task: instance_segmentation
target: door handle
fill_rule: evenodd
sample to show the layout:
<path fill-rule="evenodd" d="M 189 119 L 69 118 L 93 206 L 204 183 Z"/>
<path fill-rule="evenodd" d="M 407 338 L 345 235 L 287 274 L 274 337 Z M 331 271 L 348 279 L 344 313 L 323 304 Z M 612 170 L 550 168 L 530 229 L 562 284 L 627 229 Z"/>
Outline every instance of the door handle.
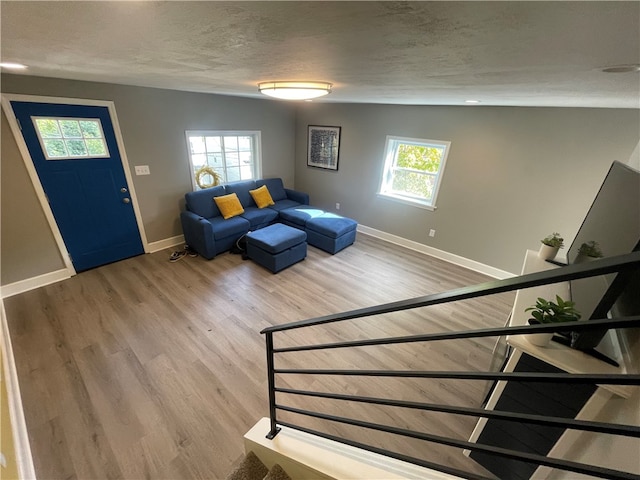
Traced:
<path fill-rule="evenodd" d="M 127 191 L 128 191 L 126 187 L 122 187 L 120 190 L 121 193 L 127 193 Z"/>
<path fill-rule="evenodd" d="M 127 204 L 130 203 L 130 199 L 127 197 L 126 197 L 122 199 L 123 203 Z"/>

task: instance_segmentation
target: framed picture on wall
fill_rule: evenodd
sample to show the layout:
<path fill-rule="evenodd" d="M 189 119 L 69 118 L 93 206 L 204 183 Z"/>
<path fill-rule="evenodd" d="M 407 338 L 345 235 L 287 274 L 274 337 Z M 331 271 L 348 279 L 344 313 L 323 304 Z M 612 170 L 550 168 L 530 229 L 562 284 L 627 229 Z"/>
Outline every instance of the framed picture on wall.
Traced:
<path fill-rule="evenodd" d="M 322 126 L 308 125 L 308 155 L 307 166 L 331 170 L 338 170 L 341 127 L 335 126 Z"/>

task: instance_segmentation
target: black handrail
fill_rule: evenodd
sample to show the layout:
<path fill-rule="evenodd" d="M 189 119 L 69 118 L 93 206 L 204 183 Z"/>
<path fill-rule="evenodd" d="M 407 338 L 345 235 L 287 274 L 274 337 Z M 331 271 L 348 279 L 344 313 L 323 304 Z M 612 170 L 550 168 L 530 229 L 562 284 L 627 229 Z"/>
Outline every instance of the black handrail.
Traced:
<path fill-rule="evenodd" d="M 629 425 L 620 425 L 612 426 L 608 423 L 570 419 L 559 417 L 552 417 L 529 414 L 525 414 L 466 407 L 455 407 L 444 405 L 371 397 L 292 389 L 286 388 L 276 388 L 275 392 L 287 394 L 347 401 L 412 409 L 487 418 L 564 428 L 640 438 L 640 427 Z"/>
<path fill-rule="evenodd" d="M 443 371 L 417 371 L 411 370 L 405 371 L 383 370 L 343 370 L 321 369 L 275 369 L 274 374 L 334 375 L 351 376 L 412 378 L 447 379 L 474 380 L 487 380 L 571 384 L 587 384 L 591 383 L 615 385 L 640 385 L 640 375 L 624 374 L 557 374 L 521 372 L 509 373 L 491 373 L 463 371 L 459 372 Z"/>
<path fill-rule="evenodd" d="M 280 409 L 299 414 L 365 428 L 433 442 L 449 446 L 487 453 L 505 458 L 535 463 L 541 465 L 560 468 L 577 473 L 593 475 L 610 480 L 638 480 L 637 475 L 606 468 L 590 466 L 585 464 L 502 448 L 465 441 L 394 427 L 342 417 L 314 412 L 288 407 L 280 406 Z"/>
<path fill-rule="evenodd" d="M 503 280 L 494 281 L 441 293 L 265 328 L 261 333 L 265 334 L 267 346 L 267 365 L 271 427 L 268 438 L 274 438 L 282 425 L 399 459 L 464 478 L 481 479 L 485 477 L 320 432 L 276 419 L 278 410 L 405 436 L 516 460 L 604 478 L 619 479 L 640 478 L 631 473 L 470 442 L 310 411 L 276 403 L 276 393 L 425 410 L 555 427 L 640 438 L 640 427 L 554 417 L 414 402 L 399 400 L 282 388 L 276 386 L 276 375 L 332 375 L 503 381 L 508 382 L 538 382 L 567 384 L 640 385 L 640 374 L 586 374 L 519 372 L 423 371 L 344 369 L 275 368 L 274 355 L 292 352 L 385 345 L 500 336 L 616 328 L 636 328 L 640 326 L 640 316 L 573 322 L 561 324 L 491 328 L 441 333 L 370 339 L 274 348 L 274 333 L 446 303 L 583 278 L 640 269 L 640 251 L 629 254 Z"/>
<path fill-rule="evenodd" d="M 640 316 L 632 316 L 613 319 L 589 320 L 589 322 L 579 321 L 550 324 L 542 324 L 526 326 L 502 327 L 429 334 L 397 337 L 389 337 L 365 340 L 360 340 L 320 344 L 305 345 L 290 347 L 273 348 L 273 353 L 281 353 L 353 347 L 358 347 L 444 340 L 451 340 L 512 335 L 539 333 L 547 333 L 596 330 L 604 328 L 630 328 L 640 326 Z"/>

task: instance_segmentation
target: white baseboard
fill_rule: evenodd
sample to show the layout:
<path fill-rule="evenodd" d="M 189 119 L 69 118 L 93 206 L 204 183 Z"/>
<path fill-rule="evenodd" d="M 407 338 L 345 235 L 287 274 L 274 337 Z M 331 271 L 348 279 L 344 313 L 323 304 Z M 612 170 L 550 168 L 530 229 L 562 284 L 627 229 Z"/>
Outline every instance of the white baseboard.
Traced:
<path fill-rule="evenodd" d="M 16 464 L 18 469 L 18 474 L 20 479 L 29 480 L 35 480 L 36 478 L 23 409 L 17 373 L 7 321 L 3 303 L 0 299 L 0 346 L 3 366 L 2 379 L 6 388 L 8 400 L 8 405 Z"/>
<path fill-rule="evenodd" d="M 359 224 L 356 231 L 368 235 L 420 252 L 448 262 L 489 276 L 498 279 L 514 278 L 515 274 L 486 265 L 479 262 L 441 250 L 379 230 Z"/>
<path fill-rule="evenodd" d="M 177 245 L 183 244 L 185 242 L 183 234 L 178 236 L 172 237 L 162 240 L 154 242 L 148 243 L 148 253 L 154 253 L 160 251 L 164 249 L 173 247 Z"/>
<path fill-rule="evenodd" d="M 514 274 L 450 253 L 363 225 L 358 225 L 358 232 L 378 238 L 443 260 L 499 279 L 509 278 L 515 276 Z M 66 269 L 61 269 L 0 287 L 1 298 L 5 298 L 69 278 L 73 275 Z M 179 235 L 148 244 L 148 253 L 153 253 L 182 244 L 185 240 L 183 235 Z"/>
<path fill-rule="evenodd" d="M 72 276 L 69 270 L 65 269 L 55 271 L 2 286 L 0 287 L 1 297 L 5 298 L 53 283 L 70 278 Z"/>
<path fill-rule="evenodd" d="M 65 269 L 55 271 L 9 284 L 0 287 L 0 297 L 5 298 L 54 283 L 66 279 L 71 278 L 72 274 L 69 270 Z M 152 253 L 184 243 L 184 236 L 180 235 L 159 241 L 146 244 L 148 253 Z"/>

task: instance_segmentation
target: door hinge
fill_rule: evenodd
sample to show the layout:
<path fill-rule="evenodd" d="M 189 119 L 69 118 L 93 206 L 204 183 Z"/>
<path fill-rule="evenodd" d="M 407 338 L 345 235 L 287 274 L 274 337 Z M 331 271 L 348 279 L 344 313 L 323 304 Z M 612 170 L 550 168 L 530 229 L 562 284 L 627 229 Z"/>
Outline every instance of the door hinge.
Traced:
<path fill-rule="evenodd" d="M 18 125 L 20 130 L 22 131 L 22 126 L 19 118 L 16 118 Z"/>

